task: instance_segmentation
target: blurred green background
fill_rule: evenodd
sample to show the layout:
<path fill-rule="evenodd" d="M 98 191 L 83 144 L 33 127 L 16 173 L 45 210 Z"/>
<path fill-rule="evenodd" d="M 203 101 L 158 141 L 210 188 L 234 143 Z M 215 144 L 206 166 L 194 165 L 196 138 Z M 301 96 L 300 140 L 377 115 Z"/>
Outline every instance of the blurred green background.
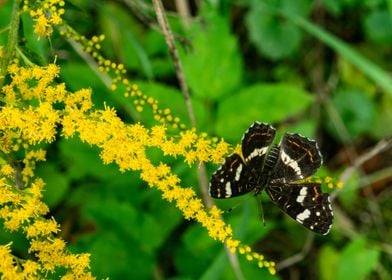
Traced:
<path fill-rule="evenodd" d="M 222 209 L 234 209 L 223 216 L 233 227 L 235 236 L 278 264 L 279 271 L 275 277 L 239 256 L 243 279 L 392 279 L 392 151 L 390 146 L 364 161 L 360 157 L 392 134 L 392 0 L 297 0 L 233 0 L 195 1 L 163 1 L 176 41 L 187 82 L 189 86 L 198 130 L 224 139 L 234 145 L 238 143 L 247 127 L 256 120 L 274 124 L 280 134 L 288 131 L 301 133 L 317 140 L 321 148 L 325 163 L 317 175 L 339 178 L 344 173 L 345 188 L 333 191 L 335 218 L 332 230 L 328 236 L 315 236 L 286 216 L 263 195 L 262 199 L 267 226 L 261 222 L 257 201 L 249 196 L 217 202 Z M 97 278 L 126 279 L 237 279 L 221 244 L 211 239 L 200 225 L 184 219 L 175 206 L 161 199 L 161 193 L 145 185 L 136 173 L 120 173 L 115 165 L 102 165 L 96 150 L 76 139 L 60 139 L 48 147 L 48 160 L 38 166 L 37 175 L 43 177 L 47 184 L 45 200 L 51 209 L 51 214 L 62 226 L 62 235 L 74 252 L 88 252 L 92 254 L 91 270 Z M 107 37 L 102 44 L 102 54 L 113 61 L 124 64 L 128 70 L 128 78 L 139 86 L 146 95 L 152 96 L 189 125 L 188 115 L 164 38 L 160 32 L 151 2 L 139 0 L 91 1 L 72 0 L 66 2 L 64 19 L 78 32 L 88 37 L 102 33 Z M 55 60 L 61 67 L 60 80 L 66 83 L 68 90 L 73 91 L 83 88 L 92 88 L 95 107 L 102 108 L 104 103 L 115 107 L 123 120 L 130 123 L 141 121 L 147 128 L 156 125 L 150 112 L 137 113 L 130 100 L 117 93 L 112 93 L 88 63 L 56 29 L 50 40 L 35 37 L 32 19 L 25 14 L 21 23 L 21 49 L 34 63 L 45 65 Z M 165 161 L 180 178 L 184 187 L 192 186 L 198 191 L 196 166 L 191 168 L 182 161 L 153 153 L 154 162 Z M 22 257 L 26 257 L 26 240 L 16 234 L 0 231 L 0 244 L 14 240 L 12 248 Z M 0 3 L 0 27 L 8 25 L 12 0 Z M 208 175 L 218 166 L 208 165 Z M 2 32 L 0 40 L 5 45 L 6 37 Z"/>

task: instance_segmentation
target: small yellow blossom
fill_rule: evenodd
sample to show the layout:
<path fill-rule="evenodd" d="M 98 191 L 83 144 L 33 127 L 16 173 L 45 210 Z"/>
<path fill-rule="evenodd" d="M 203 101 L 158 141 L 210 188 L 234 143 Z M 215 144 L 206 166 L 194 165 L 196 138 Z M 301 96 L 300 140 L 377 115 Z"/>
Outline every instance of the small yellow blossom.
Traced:
<path fill-rule="evenodd" d="M 2 175 L 6 177 L 10 177 L 14 175 L 14 169 L 11 165 L 7 164 L 3 164 L 5 165 L 2 165 L 0 171 Z"/>

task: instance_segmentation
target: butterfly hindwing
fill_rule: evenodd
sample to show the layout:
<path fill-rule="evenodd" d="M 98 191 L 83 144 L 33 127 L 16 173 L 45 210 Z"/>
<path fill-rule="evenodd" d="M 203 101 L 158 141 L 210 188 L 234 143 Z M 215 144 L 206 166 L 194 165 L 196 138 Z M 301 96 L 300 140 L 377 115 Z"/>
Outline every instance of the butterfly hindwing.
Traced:
<path fill-rule="evenodd" d="M 283 137 L 280 144 L 280 149 L 278 159 L 271 177 L 271 183 L 275 180 L 289 183 L 304 179 L 314 174 L 321 165 L 322 163 L 322 158 L 316 141 L 307 138 L 298 134 L 294 134 L 286 133 Z"/>
<path fill-rule="evenodd" d="M 333 213 L 328 193 L 322 193 L 319 183 L 300 183 L 298 184 L 271 185 L 266 188 L 267 193 L 273 202 L 287 214 L 310 230 L 320 234 L 327 234 L 331 228 L 333 217 Z"/>
<path fill-rule="evenodd" d="M 251 169 L 255 168 L 261 170 L 266 155 L 269 147 L 273 140 L 275 136 L 276 130 L 271 125 L 258 122 L 254 122 L 244 134 L 242 141 L 242 151 L 244 159 L 247 164 Z"/>
<path fill-rule="evenodd" d="M 226 158 L 223 164 L 212 176 L 210 183 L 209 192 L 211 197 L 218 198 L 228 198 L 238 196 L 246 193 L 252 190 L 255 186 L 255 184 L 250 171 L 242 159 L 238 154 L 233 154 Z"/>

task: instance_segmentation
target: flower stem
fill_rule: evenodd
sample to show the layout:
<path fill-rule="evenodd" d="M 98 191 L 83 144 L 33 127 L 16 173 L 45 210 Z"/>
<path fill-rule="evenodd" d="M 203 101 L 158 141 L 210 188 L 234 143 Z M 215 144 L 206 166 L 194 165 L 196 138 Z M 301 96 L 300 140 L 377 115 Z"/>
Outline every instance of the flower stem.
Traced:
<path fill-rule="evenodd" d="M 11 17 L 10 26 L 9 30 L 7 46 L 5 52 L 4 58 L 0 61 L 0 86 L 2 86 L 3 85 L 8 65 L 13 57 L 14 55 L 18 39 L 18 34 L 20 18 L 20 12 L 19 14 L 20 8 L 21 0 L 15 0 L 13 6 Z"/>

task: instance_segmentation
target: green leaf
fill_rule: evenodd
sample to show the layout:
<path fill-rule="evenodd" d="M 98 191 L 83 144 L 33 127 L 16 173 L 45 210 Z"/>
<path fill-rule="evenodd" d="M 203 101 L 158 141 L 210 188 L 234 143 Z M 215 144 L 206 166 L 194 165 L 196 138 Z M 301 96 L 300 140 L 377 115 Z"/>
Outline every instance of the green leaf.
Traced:
<path fill-rule="evenodd" d="M 306 16 L 310 9 L 310 2 L 306 0 L 293 1 L 287 0 L 273 1 L 252 1 L 249 11 L 246 18 L 249 34 L 251 40 L 262 54 L 271 59 L 278 60 L 293 54 L 298 48 L 301 42 L 302 36 L 301 30 L 290 22 L 281 18 L 278 14 L 271 13 L 270 8 L 274 9 L 278 8 L 290 13 L 296 14 L 302 16 Z"/>
<path fill-rule="evenodd" d="M 109 275 L 111 279 L 151 279 L 154 266 L 154 258 L 144 252 L 139 243 L 129 239 L 121 239 L 116 232 L 108 231 L 96 238 L 86 241 L 85 247 L 87 251 L 91 253 L 91 266 L 94 276 L 100 279 L 107 278 Z"/>
<path fill-rule="evenodd" d="M 364 23 L 366 34 L 370 39 L 376 43 L 391 44 L 392 42 L 392 16 L 390 12 L 385 10 L 383 11 L 375 11 L 368 15 L 365 19 Z"/>
<path fill-rule="evenodd" d="M 217 134 L 227 139 L 238 141 L 240 136 L 246 130 L 249 125 L 255 121 L 260 121 L 270 123 L 278 122 L 292 115 L 297 114 L 306 109 L 313 101 L 313 97 L 304 90 L 293 85 L 285 84 L 257 84 L 244 89 L 222 101 L 219 105 L 218 109 L 216 130 Z"/>
<path fill-rule="evenodd" d="M 59 145 L 60 149 L 61 158 L 63 161 L 64 166 L 66 166 L 69 177 L 73 179 L 80 179 L 85 177 L 92 176 L 103 179 L 108 178 L 119 176 L 120 172 L 116 165 L 104 165 L 99 157 L 99 150 L 81 142 L 76 138 L 72 138 L 65 140 L 61 140 Z"/>
<path fill-rule="evenodd" d="M 341 90 L 336 93 L 332 100 L 332 102 L 343 122 L 350 136 L 354 139 L 363 133 L 370 131 L 374 123 L 376 115 L 376 109 L 373 100 L 366 95 L 362 92 L 358 90 L 354 89 L 344 89 L 346 90 Z M 339 140 L 342 139 L 335 127 L 330 120 L 327 124 L 328 130 L 333 134 L 335 138 Z"/>
<path fill-rule="evenodd" d="M 331 246 L 327 245 L 322 247 L 319 253 L 318 258 L 318 265 L 320 273 L 320 279 L 323 280 L 335 280 L 336 278 L 336 270 L 330 268 L 335 267 L 337 267 L 339 263 L 340 254 L 339 253 L 336 249 Z"/>
<path fill-rule="evenodd" d="M 322 3 L 325 8 L 332 14 L 336 16 L 340 15 L 342 10 L 342 8 L 339 0 L 322 0 Z"/>
<path fill-rule="evenodd" d="M 216 256 L 222 247 L 222 245 L 209 237 L 204 229 L 198 225 L 195 224 L 187 228 L 186 232 L 182 234 L 182 238 L 183 246 L 179 247 L 178 248 L 175 253 L 175 258 L 176 266 L 180 273 L 191 276 L 196 279 L 199 279 L 199 275 L 203 273 L 210 264 L 210 260 Z M 192 261 L 190 262 L 190 258 Z"/>
<path fill-rule="evenodd" d="M 60 172 L 56 165 L 50 162 L 38 165 L 36 171 L 37 177 L 42 177 L 45 182 L 45 188 L 43 200 L 50 208 L 52 208 L 59 204 L 64 198 L 69 189 L 70 183 L 68 178 L 65 173 Z"/>
<path fill-rule="evenodd" d="M 385 95 L 381 97 L 381 99 L 380 103 L 377 109 L 377 114 L 375 123 L 376 124 L 371 127 L 371 132 L 374 137 L 378 139 L 392 135 L 392 126 L 390 125 L 392 122 L 392 97 L 388 95 L 389 96 Z"/>
<path fill-rule="evenodd" d="M 378 262 L 379 257 L 380 253 L 379 249 L 372 247 L 368 247 L 366 243 L 367 243 L 365 238 L 357 238 L 350 243 L 342 252 L 340 259 L 339 264 L 336 271 L 336 278 L 334 278 L 338 280 L 353 279 L 364 279 L 375 267 Z"/>
<path fill-rule="evenodd" d="M 181 55 L 186 79 L 195 96 L 200 98 L 216 100 L 223 95 L 235 90 L 240 84 L 242 76 L 242 60 L 237 45 L 236 38 L 230 32 L 228 21 L 211 10 L 205 9 L 205 20 L 207 21 L 193 27 L 191 36 L 192 40 L 192 46 L 188 52 L 182 48 Z"/>

